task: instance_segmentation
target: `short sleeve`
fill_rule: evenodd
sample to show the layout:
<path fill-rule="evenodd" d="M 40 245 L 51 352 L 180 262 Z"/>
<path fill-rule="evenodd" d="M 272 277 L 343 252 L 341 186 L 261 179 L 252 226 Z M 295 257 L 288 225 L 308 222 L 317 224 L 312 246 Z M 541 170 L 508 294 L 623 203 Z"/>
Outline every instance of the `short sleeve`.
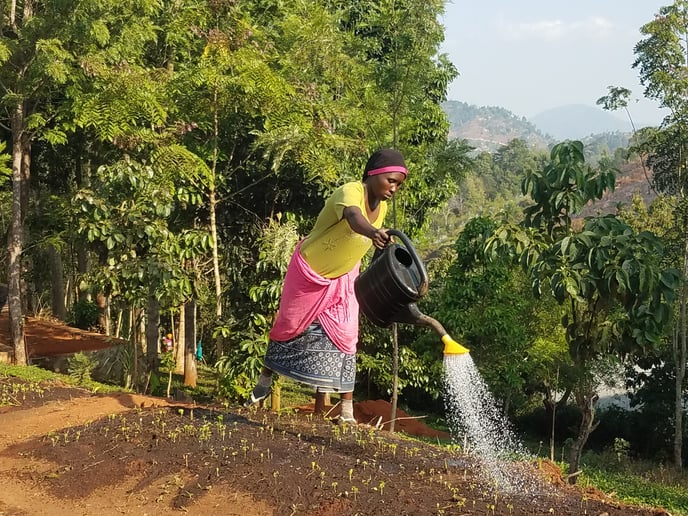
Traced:
<path fill-rule="evenodd" d="M 352 182 L 344 185 L 333 193 L 332 198 L 334 209 L 338 219 L 342 219 L 344 208 L 351 206 L 361 207 L 363 199 L 363 184 Z"/>

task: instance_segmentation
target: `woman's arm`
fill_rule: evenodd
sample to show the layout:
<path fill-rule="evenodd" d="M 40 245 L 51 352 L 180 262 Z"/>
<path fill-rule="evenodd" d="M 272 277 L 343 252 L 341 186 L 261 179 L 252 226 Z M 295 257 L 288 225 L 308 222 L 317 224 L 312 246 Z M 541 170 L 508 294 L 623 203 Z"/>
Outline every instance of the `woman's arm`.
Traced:
<path fill-rule="evenodd" d="M 343 209 L 343 216 L 353 231 L 366 237 L 371 239 L 375 247 L 379 249 L 383 249 L 389 241 L 389 236 L 386 229 L 380 228 L 375 228 L 363 215 L 359 207 L 355 206 L 349 206 Z"/>

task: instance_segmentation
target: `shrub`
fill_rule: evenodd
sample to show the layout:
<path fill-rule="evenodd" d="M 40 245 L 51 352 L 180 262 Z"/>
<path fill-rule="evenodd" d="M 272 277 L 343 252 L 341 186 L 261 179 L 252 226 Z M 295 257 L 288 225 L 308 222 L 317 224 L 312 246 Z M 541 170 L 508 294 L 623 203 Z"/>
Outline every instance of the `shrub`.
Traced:
<path fill-rule="evenodd" d="M 82 299 L 72 305 L 68 319 L 68 324 L 81 329 L 88 330 L 97 326 L 99 314 L 100 312 L 98 307 L 94 302 Z"/>
<path fill-rule="evenodd" d="M 92 376 L 91 375 L 94 369 L 98 366 L 98 361 L 85 353 L 79 352 L 68 359 L 68 372 L 70 377 L 80 384 L 86 384 L 92 380 Z"/>

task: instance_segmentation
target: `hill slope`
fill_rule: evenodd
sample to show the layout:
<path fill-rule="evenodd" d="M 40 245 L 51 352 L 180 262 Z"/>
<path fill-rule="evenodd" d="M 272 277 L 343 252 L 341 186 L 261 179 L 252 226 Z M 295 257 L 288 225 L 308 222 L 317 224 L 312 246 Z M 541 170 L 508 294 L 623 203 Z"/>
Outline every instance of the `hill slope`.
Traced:
<path fill-rule="evenodd" d="M 546 149 L 553 140 L 539 131 L 537 127 L 526 119 L 515 115 L 504 108 L 492 106 L 484 106 L 480 107 L 457 101 L 447 101 L 442 105 L 450 123 L 450 138 L 464 139 L 478 150 L 492 152 L 516 138 L 524 140 L 530 147 Z"/>

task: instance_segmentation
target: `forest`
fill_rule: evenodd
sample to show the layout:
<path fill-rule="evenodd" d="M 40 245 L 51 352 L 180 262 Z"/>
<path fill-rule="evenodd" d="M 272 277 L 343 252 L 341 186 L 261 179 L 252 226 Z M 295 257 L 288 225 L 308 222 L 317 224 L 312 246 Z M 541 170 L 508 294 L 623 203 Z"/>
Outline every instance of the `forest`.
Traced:
<path fill-rule="evenodd" d="M 430 290 L 419 307 L 439 319 L 468 349 L 501 406 L 526 436 L 548 448 L 551 459 L 564 457 L 572 473 L 581 468 L 586 447 L 669 464 L 678 470 L 687 464 L 686 407 L 688 233 L 686 183 L 688 84 L 685 73 L 688 2 L 677 0 L 642 27 L 634 65 L 648 96 L 670 111 L 660 127 L 637 129 L 626 147 L 611 153 L 573 141 L 558 142 L 543 152 L 517 139 L 492 152 L 476 152 L 466 141 L 448 138 L 449 124 L 443 108 L 448 85 L 460 72 L 439 50 L 445 31 L 438 21 L 444 2 L 399 0 L 227 0 L 28 1 L 4 4 L 0 26 L 0 132 L 0 230 L 6 237 L 0 280 L 7 285 L 14 363 L 26 366 L 23 317 L 37 314 L 128 340 L 131 346 L 120 358 L 122 374 L 111 381 L 142 392 L 151 376 L 173 369 L 190 389 L 196 385 L 198 344 L 217 379 L 216 398 L 238 403 L 246 397 L 259 374 L 287 263 L 295 244 L 311 226 L 329 192 L 345 181 L 359 179 L 369 153 L 388 146 L 403 151 L 410 173 L 392 206 L 385 226 L 402 229 L 422 249 L 430 274 Z M 442 351 L 434 334 L 403 324 L 394 333 L 363 321 L 357 361 L 360 396 L 397 396 L 404 407 L 431 407 L 441 414 Z M 612 214 L 581 216 L 581 212 L 614 188 L 623 167 L 641 166 L 656 196 L 650 205 L 638 197 Z M 613 386 L 627 390 L 632 410 L 596 406 L 602 392 Z M 618 85 L 597 102 L 606 109 L 629 111 L 630 91 Z M 160 342 L 167 333 L 175 336 L 173 363 L 161 364 Z M 399 354 L 397 373 L 390 357 Z"/>

